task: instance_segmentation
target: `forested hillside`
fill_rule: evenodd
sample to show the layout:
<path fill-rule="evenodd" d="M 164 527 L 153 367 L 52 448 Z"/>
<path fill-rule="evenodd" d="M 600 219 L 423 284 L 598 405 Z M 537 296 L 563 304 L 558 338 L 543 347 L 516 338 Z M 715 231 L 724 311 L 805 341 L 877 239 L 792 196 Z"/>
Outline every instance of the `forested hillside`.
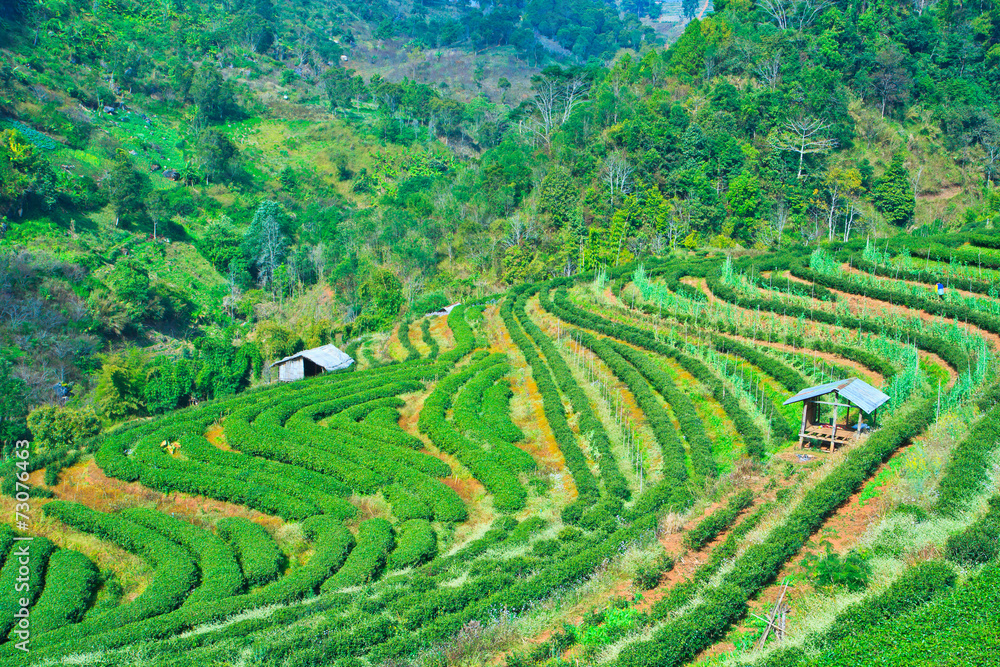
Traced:
<path fill-rule="evenodd" d="M 690 20 L 675 44 L 659 45 L 649 25 L 661 8 L 654 3 L 508 3 L 468 9 L 443 3 L 341 5 L 304 2 L 113 4 L 8 0 L 3 4 L 2 86 L 3 354 L 18 413 L 55 399 L 53 384 L 63 383 L 105 420 L 154 413 L 251 385 L 263 362 L 339 337 L 342 342 L 451 302 L 538 279 L 682 249 L 773 248 L 850 238 L 989 227 L 1000 205 L 995 189 L 998 8 L 992 5 L 789 2 L 717 3 L 705 18 Z M 370 58 L 354 66 L 354 51 L 367 42 L 406 53 L 411 72 L 400 79 L 382 78 Z M 440 77 L 442 46 L 461 50 L 473 85 L 455 91 Z M 506 48 L 520 68 L 513 82 L 493 67 Z M 157 367 L 184 358 L 177 376 Z"/>
<path fill-rule="evenodd" d="M 1000 1 L 740 0 L 479 0 L 253 0 L 0 0 L 0 490 L 14 523 L 0 525 L 0 666 L 71 664 L 323 667 L 680 667 L 988 665 L 998 655 L 1000 388 L 996 355 L 1000 345 L 999 125 Z M 355 363 L 320 376 L 279 383 L 274 361 L 332 342 Z"/>

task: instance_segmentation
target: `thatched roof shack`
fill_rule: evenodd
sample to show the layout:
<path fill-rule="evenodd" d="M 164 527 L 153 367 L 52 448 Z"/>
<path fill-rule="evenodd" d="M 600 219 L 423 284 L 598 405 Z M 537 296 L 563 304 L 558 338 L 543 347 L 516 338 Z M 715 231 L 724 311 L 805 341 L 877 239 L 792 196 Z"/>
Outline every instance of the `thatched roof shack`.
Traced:
<path fill-rule="evenodd" d="M 878 408 L 890 399 L 888 395 L 857 378 L 850 378 L 803 389 L 782 404 L 787 405 L 803 401 L 803 413 L 798 445 L 803 447 L 809 442 L 817 442 L 821 447 L 829 445 L 829 451 L 834 451 L 836 445 L 853 443 L 868 427 L 864 420 L 864 415 L 868 415 L 873 419 Z M 857 409 L 857 422 L 852 422 L 851 409 Z M 819 399 L 831 395 L 835 396 L 832 401 Z M 846 412 L 840 413 L 842 407 Z"/>
<path fill-rule="evenodd" d="M 329 372 L 346 369 L 354 363 L 354 359 L 332 344 L 302 351 L 272 363 L 271 368 L 278 366 L 278 380 L 283 381 L 293 381 Z"/>

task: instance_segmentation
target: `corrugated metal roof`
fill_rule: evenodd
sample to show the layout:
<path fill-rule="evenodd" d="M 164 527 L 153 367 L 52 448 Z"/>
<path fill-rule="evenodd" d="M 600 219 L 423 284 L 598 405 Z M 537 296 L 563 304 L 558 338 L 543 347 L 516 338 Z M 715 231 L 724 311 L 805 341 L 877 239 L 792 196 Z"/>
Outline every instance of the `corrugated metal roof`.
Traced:
<path fill-rule="evenodd" d="M 328 344 L 320 347 L 307 350 L 291 355 L 273 363 L 271 367 L 276 366 L 300 357 L 305 358 L 321 366 L 327 371 L 341 370 L 348 367 L 354 363 L 354 359 L 332 344 Z"/>
<path fill-rule="evenodd" d="M 869 414 L 889 400 L 889 396 L 859 379 L 855 378 L 844 379 L 804 389 L 785 401 L 782 405 L 787 405 L 831 393 L 835 393 L 856 405 Z"/>

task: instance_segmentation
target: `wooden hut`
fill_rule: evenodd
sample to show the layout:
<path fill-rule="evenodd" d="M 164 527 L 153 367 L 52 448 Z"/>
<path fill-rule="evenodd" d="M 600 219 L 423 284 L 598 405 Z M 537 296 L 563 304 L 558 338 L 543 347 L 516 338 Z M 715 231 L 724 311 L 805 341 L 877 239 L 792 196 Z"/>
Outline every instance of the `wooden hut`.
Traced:
<path fill-rule="evenodd" d="M 293 381 L 329 372 L 346 369 L 354 363 L 354 359 L 332 344 L 328 344 L 320 347 L 307 350 L 291 355 L 271 364 L 271 368 L 278 366 L 278 380 L 283 381 Z"/>
<path fill-rule="evenodd" d="M 828 446 L 831 453 L 837 445 L 853 443 L 870 427 L 864 420 L 866 415 L 873 419 L 878 408 L 889 400 L 889 396 L 857 378 L 849 378 L 804 389 L 785 401 L 784 405 L 803 401 L 803 412 L 799 440 L 800 448 L 811 442 L 817 442 L 822 447 Z"/>

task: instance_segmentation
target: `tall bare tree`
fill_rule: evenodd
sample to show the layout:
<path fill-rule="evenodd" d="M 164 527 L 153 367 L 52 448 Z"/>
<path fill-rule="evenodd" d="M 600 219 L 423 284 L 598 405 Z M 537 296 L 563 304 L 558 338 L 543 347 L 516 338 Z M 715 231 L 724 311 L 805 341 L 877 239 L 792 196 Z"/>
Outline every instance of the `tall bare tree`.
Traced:
<path fill-rule="evenodd" d="M 608 186 L 611 204 L 613 209 L 616 194 L 621 195 L 626 194 L 631 191 L 630 178 L 634 170 L 621 151 L 614 151 L 605 158 L 601 171 L 601 180 Z"/>
<path fill-rule="evenodd" d="M 803 117 L 788 120 L 783 124 L 784 130 L 771 139 L 772 146 L 778 150 L 796 153 L 799 157 L 797 179 L 801 178 L 803 169 L 804 155 L 809 154 L 826 152 L 837 146 L 836 139 L 825 136 L 831 125 L 815 117 Z"/>

